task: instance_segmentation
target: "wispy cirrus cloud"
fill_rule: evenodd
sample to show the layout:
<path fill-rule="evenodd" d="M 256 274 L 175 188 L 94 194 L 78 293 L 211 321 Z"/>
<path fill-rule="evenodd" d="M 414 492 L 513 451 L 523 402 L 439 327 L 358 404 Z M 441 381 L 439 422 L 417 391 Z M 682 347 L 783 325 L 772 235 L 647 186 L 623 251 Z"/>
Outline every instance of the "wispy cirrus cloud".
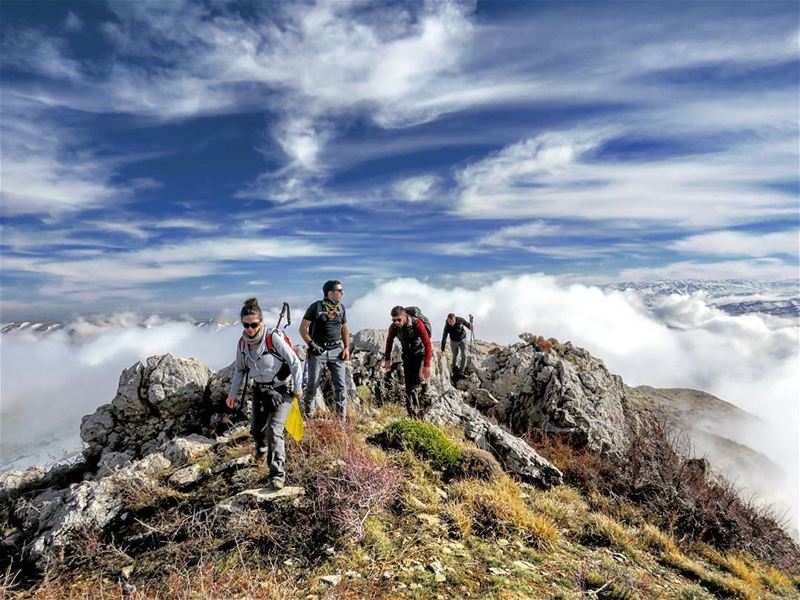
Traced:
<path fill-rule="evenodd" d="M 597 153 L 617 136 L 608 131 L 581 130 L 542 134 L 510 146 L 461 170 L 457 176 L 459 187 L 457 213 L 465 217 L 577 217 L 600 220 L 660 221 L 688 227 L 739 223 L 773 217 L 791 217 L 796 211 L 795 196 L 770 189 L 767 185 L 777 180 L 792 179 L 794 167 L 781 149 L 758 156 L 742 152 L 722 153 L 699 160 L 687 157 L 659 160 L 615 161 L 598 159 Z"/>
<path fill-rule="evenodd" d="M 329 247 L 295 238 L 274 237 L 269 239 L 222 238 L 201 240 L 193 239 L 177 244 L 168 244 L 131 251 L 104 252 L 99 255 L 51 258 L 47 256 L 3 256 L 2 266 L 5 273 L 47 276 L 49 283 L 39 290 L 42 295 L 84 298 L 88 291 L 93 298 L 119 295 L 119 291 L 146 285 L 178 281 L 224 273 L 227 263 L 238 261 L 260 261 L 325 256 L 334 251 Z"/>
<path fill-rule="evenodd" d="M 639 267 L 620 270 L 618 280 L 625 281 L 683 279 L 716 280 L 732 279 L 797 280 L 800 276 L 800 271 L 797 264 L 790 264 L 776 258 L 755 258 L 746 260 L 735 260 L 702 262 L 698 261 L 681 261 L 653 267 Z"/>
<path fill-rule="evenodd" d="M 800 230 L 795 229 L 768 233 L 750 233 L 735 231 L 718 231 L 696 235 L 675 241 L 669 246 L 673 249 L 681 252 L 722 256 L 738 256 L 765 257 L 778 254 L 784 254 L 797 257 L 800 253 Z"/>

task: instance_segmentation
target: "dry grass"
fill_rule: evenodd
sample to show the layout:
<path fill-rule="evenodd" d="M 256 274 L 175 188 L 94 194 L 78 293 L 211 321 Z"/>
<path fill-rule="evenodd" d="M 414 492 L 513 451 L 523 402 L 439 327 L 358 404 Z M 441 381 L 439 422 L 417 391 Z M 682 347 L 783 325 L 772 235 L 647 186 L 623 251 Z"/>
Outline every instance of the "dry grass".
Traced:
<path fill-rule="evenodd" d="M 566 438 L 531 432 L 529 442 L 564 473 L 566 482 L 586 492 L 594 509 L 612 515 L 618 520 L 633 526 L 642 526 L 645 519 L 683 538 L 705 542 L 728 552 L 748 553 L 790 572 L 800 571 L 800 548 L 783 529 L 782 523 L 769 508 L 741 498 L 733 485 L 705 478 L 687 457 L 686 444 L 669 433 L 664 424 L 653 421 L 629 425 L 629 445 L 624 456 L 618 461 L 607 460 L 588 450 L 573 447 Z"/>
<path fill-rule="evenodd" d="M 647 524 L 640 531 L 638 536 L 642 546 L 657 555 L 661 555 L 668 552 L 675 553 L 679 552 L 678 547 L 674 539 L 653 525 Z"/>
<path fill-rule="evenodd" d="M 484 538 L 491 538 L 506 534 L 518 534 L 528 542 L 542 548 L 550 547 L 555 544 L 559 536 L 557 527 L 550 518 L 534 513 L 525 503 L 518 484 L 506 476 L 491 482 L 484 482 L 476 480 L 467 480 L 455 483 L 450 487 L 455 503 L 448 508 L 449 517 L 456 528 L 463 536 L 474 534 Z"/>
<path fill-rule="evenodd" d="M 610 517 L 606 515 L 598 513 L 589 513 L 585 518 L 581 532 L 581 541 L 589 545 L 597 546 L 610 547 L 634 555 L 634 549 L 633 536 L 632 532 Z"/>
<path fill-rule="evenodd" d="M 559 486 L 546 491 L 533 488 L 528 488 L 528 504 L 533 511 L 546 516 L 555 521 L 560 527 L 568 529 L 579 526 L 589 509 L 577 490 L 568 486 Z"/>
<path fill-rule="evenodd" d="M 753 588 L 740 580 L 728 575 L 723 575 L 711 571 L 697 561 L 693 560 L 678 552 L 666 552 L 661 559 L 667 565 L 675 569 L 683 575 L 695 580 L 715 595 L 725 598 L 734 598 L 742 600 L 755 600 L 761 596 L 758 590 Z"/>

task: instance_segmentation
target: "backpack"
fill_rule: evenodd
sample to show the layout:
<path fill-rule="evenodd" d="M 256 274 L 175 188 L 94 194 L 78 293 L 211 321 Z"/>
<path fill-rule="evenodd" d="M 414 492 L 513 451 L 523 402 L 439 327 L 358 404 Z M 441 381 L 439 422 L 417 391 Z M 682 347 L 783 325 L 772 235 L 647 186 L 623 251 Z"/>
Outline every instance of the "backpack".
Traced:
<path fill-rule="evenodd" d="M 279 353 L 275 349 L 272 337 L 274 335 L 280 336 L 289 346 L 297 356 L 297 351 L 289 338 L 283 330 L 276 328 L 268 331 L 266 335 L 266 347 L 268 352 L 279 360 L 283 364 L 273 379 L 281 381 L 287 378 L 291 373 L 291 369 L 289 365 Z M 240 338 L 239 345 L 239 349 L 245 359 L 245 342 L 243 338 Z M 246 360 L 243 360 L 249 375 L 249 369 Z"/>
<path fill-rule="evenodd" d="M 413 318 L 421 320 L 425 326 L 425 327 L 430 337 L 432 330 L 430 322 L 428 318 L 422 313 L 420 308 L 415 306 L 410 306 L 405 308 L 406 313 Z"/>

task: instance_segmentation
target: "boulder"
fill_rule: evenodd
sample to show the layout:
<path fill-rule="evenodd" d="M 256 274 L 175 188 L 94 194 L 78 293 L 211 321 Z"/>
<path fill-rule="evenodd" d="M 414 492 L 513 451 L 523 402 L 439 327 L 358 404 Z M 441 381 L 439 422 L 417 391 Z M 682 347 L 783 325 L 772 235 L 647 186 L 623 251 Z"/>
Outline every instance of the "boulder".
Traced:
<path fill-rule="evenodd" d="M 198 434 L 192 434 L 186 437 L 177 437 L 170 441 L 163 450 L 164 456 L 174 465 L 182 465 L 213 449 L 217 444 L 216 440 L 202 436 Z"/>
<path fill-rule="evenodd" d="M 200 430 L 207 416 L 208 402 L 205 389 L 211 377 L 211 370 L 195 359 L 182 359 L 167 355 L 149 357 L 145 363 L 139 362 L 124 370 L 121 375 L 116 396 L 110 404 L 103 405 L 91 415 L 84 417 L 81 426 L 81 437 L 87 445 L 84 453 L 87 458 L 97 458 L 105 452 L 124 452 L 135 459 L 155 450 L 151 441 L 163 434 L 162 439 Z"/>

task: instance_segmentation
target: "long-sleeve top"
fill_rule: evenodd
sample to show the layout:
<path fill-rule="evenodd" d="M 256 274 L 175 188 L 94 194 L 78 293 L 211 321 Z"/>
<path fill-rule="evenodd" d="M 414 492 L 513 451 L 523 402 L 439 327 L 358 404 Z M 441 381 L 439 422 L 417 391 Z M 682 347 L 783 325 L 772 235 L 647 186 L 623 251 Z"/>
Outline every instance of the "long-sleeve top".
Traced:
<path fill-rule="evenodd" d="M 441 341 L 441 351 L 445 350 L 447 336 L 449 335 L 452 341 L 461 341 L 466 337 L 468 329 L 470 331 L 470 323 L 465 319 L 461 317 L 456 317 L 456 323 L 451 327 L 446 320 Z"/>
<path fill-rule="evenodd" d="M 236 396 L 239 392 L 247 368 L 254 382 L 265 383 L 271 383 L 284 363 L 268 351 L 266 344 L 266 335 L 272 335 L 272 343 L 275 351 L 291 369 L 292 387 L 293 391 L 297 392 L 302 389 L 302 378 L 303 370 L 302 363 L 296 354 L 281 335 L 267 333 L 257 349 L 251 349 L 248 343 L 244 343 L 244 352 L 240 351 L 241 344 L 237 344 L 237 349 L 233 375 L 231 381 L 230 396 Z"/>
<path fill-rule="evenodd" d="M 413 321 L 415 330 L 421 341 L 425 351 L 424 366 L 429 368 L 432 356 L 432 346 L 430 337 L 424 324 L 421 319 L 414 318 Z M 384 355 L 384 360 L 390 360 L 393 343 L 396 336 L 397 327 L 393 325 L 389 327 L 386 345 Z M 405 343 L 403 336 L 399 336 L 402 343 Z M 405 351 L 410 348 L 404 348 Z"/>

